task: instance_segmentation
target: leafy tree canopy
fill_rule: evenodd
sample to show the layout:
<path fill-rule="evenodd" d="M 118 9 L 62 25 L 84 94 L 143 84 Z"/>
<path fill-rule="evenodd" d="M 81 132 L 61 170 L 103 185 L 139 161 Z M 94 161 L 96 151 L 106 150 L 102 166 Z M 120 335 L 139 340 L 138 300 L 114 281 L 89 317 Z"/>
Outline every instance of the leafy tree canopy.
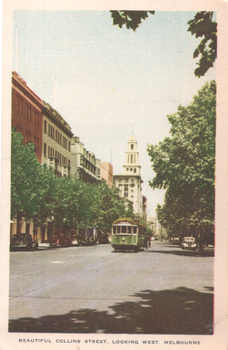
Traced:
<path fill-rule="evenodd" d="M 33 219 L 41 223 L 45 221 L 51 212 L 54 195 L 55 179 L 54 174 L 45 166 L 41 166 L 37 159 L 34 149 L 35 145 L 31 143 L 24 145 L 22 143 L 23 138 L 21 134 L 17 132 L 13 129 L 11 135 L 11 215 L 16 216 L 18 211 L 22 212 L 24 217 L 27 219 Z"/>
<path fill-rule="evenodd" d="M 198 66 L 195 70 L 195 76 L 199 77 L 204 76 L 210 67 L 213 67 L 216 58 L 217 50 L 217 23 L 213 19 L 213 11 L 201 11 L 197 12 L 193 19 L 188 21 L 189 26 L 188 31 L 197 38 L 202 38 L 201 42 L 195 50 L 193 54 L 193 58 L 200 56 L 199 64 L 197 63 Z M 127 29 L 131 29 L 135 31 L 139 26 L 148 16 L 150 14 L 155 14 L 155 11 L 110 11 L 113 19 L 113 25 L 118 25 L 121 29 L 125 24 Z"/>
<path fill-rule="evenodd" d="M 206 83 L 194 98 L 192 103 L 188 107 L 179 106 L 177 113 L 168 116 L 168 119 L 171 124 L 170 135 L 157 145 L 148 145 L 148 153 L 151 158 L 153 169 L 156 175 L 150 182 L 151 188 L 165 188 L 166 190 L 164 205 L 157 208 L 157 213 L 161 223 L 164 227 L 173 230 L 182 231 L 191 227 L 211 227 L 214 221 L 214 193 L 215 171 L 215 127 L 216 105 L 216 86 L 215 81 Z"/>
<path fill-rule="evenodd" d="M 33 144 L 22 145 L 23 136 L 13 129 L 12 132 L 11 155 L 11 216 L 16 216 L 19 211 L 26 220 L 33 220 L 38 225 L 44 223 L 49 218 L 54 220 L 56 226 L 70 228 L 74 229 L 79 228 L 87 228 L 96 227 L 106 233 L 110 231 L 112 223 L 119 217 L 133 217 L 133 212 L 132 203 L 128 202 L 125 198 L 120 198 L 118 189 L 114 188 L 110 189 L 106 184 L 102 182 L 95 185 L 81 182 L 77 177 L 66 177 L 56 178 L 53 171 L 45 165 L 41 165 L 38 161 L 35 153 Z"/>

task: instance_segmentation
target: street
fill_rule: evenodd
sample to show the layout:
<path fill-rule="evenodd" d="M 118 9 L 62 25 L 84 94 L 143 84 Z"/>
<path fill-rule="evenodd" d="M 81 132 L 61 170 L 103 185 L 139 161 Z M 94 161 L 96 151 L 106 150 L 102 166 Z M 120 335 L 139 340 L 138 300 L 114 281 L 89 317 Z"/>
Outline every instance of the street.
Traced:
<path fill-rule="evenodd" d="M 45 249 L 40 249 L 36 251 L 14 251 L 10 253 L 9 324 L 9 331 L 14 332 L 103 333 L 152 334 L 213 334 L 213 254 L 204 252 L 183 250 L 176 245 L 172 245 L 167 241 L 162 242 L 152 241 L 149 249 L 134 253 L 124 253 L 114 252 L 110 244 L 92 246 Z"/>

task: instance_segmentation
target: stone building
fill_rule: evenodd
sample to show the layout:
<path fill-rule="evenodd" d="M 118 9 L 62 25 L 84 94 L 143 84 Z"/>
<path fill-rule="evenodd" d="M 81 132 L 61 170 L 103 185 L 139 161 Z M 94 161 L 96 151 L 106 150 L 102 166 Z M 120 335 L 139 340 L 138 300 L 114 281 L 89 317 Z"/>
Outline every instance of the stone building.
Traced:
<path fill-rule="evenodd" d="M 49 104 L 43 101 L 43 122 L 42 157 L 42 164 L 46 163 L 49 166 L 54 169 L 55 173 L 57 177 L 66 176 L 70 176 L 71 172 L 71 139 L 73 134 L 69 125 L 56 110 L 52 108 Z"/>
<path fill-rule="evenodd" d="M 42 154 L 43 115 L 43 107 L 42 100 L 28 87 L 26 82 L 14 71 L 12 74 L 12 125 L 16 131 L 21 133 L 23 137 L 23 144 L 32 143 L 35 145 L 35 150 L 38 160 L 41 164 Z"/>
<path fill-rule="evenodd" d="M 100 160 L 96 158 L 94 153 L 92 152 L 87 151 L 82 142 L 81 143 L 79 137 L 73 137 L 71 141 L 71 174 L 72 176 L 76 176 L 82 181 L 86 183 L 95 183 L 102 180 L 101 179 L 100 171 L 101 169 L 101 164 Z"/>
<path fill-rule="evenodd" d="M 109 188 L 112 188 L 113 184 L 113 166 L 108 162 L 101 162 L 101 178 L 105 181 Z"/>
<path fill-rule="evenodd" d="M 124 175 L 114 175 L 113 178 L 114 186 L 119 188 L 120 196 L 132 201 L 133 205 L 133 209 L 135 214 L 143 214 L 143 210 L 145 210 L 145 198 L 143 205 L 142 190 L 142 185 L 143 181 L 140 174 L 141 170 L 141 166 L 139 164 L 139 154 L 137 151 L 137 141 L 133 133 L 128 141 L 127 150 L 125 153 L 125 165 L 123 165 Z"/>

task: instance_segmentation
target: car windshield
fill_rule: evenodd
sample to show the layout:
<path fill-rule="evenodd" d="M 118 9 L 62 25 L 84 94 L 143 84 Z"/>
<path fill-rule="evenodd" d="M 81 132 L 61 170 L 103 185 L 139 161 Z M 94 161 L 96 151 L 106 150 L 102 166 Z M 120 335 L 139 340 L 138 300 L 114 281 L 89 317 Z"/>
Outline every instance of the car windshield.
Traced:
<path fill-rule="evenodd" d="M 193 237 L 185 237 L 184 240 L 186 242 L 194 242 L 195 240 L 195 238 Z"/>
<path fill-rule="evenodd" d="M 26 234 L 24 233 L 19 233 L 15 236 L 17 236 L 17 238 L 23 239 L 24 238 Z"/>

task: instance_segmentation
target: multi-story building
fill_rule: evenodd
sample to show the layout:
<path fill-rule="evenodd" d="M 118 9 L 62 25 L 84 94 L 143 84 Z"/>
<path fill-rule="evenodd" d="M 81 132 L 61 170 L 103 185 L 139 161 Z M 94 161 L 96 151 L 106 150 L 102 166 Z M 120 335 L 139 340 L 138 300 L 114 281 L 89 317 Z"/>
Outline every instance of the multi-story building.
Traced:
<path fill-rule="evenodd" d="M 80 142 L 79 137 L 73 137 L 71 141 L 71 172 L 72 176 L 77 176 L 80 180 L 84 182 L 95 183 L 99 181 L 101 181 L 100 168 L 101 170 L 101 164 L 100 160 L 95 157 L 94 153 L 87 151 L 82 142 Z"/>
<path fill-rule="evenodd" d="M 54 169 L 56 176 L 60 177 L 63 176 L 70 176 L 71 162 L 71 139 L 73 134 L 69 125 L 56 110 L 52 108 L 49 104 L 43 101 L 43 122 L 42 157 L 42 164 L 46 163 L 49 166 Z"/>
<path fill-rule="evenodd" d="M 101 178 L 104 179 L 109 188 L 112 188 L 113 184 L 113 166 L 108 162 L 101 162 Z"/>
<path fill-rule="evenodd" d="M 114 186 L 119 187 L 120 196 L 132 201 L 133 205 L 133 209 L 135 214 L 143 214 L 142 185 L 143 181 L 140 174 L 141 166 L 138 164 L 139 160 L 139 154 L 137 151 L 137 141 L 133 133 L 128 142 L 127 152 L 125 152 L 125 165 L 123 165 L 124 171 L 124 175 L 114 175 L 113 178 Z"/>
<path fill-rule="evenodd" d="M 42 155 L 42 144 L 43 122 L 43 107 L 42 100 L 29 88 L 24 80 L 14 71 L 12 74 L 12 125 L 16 130 L 22 134 L 23 138 L 23 144 L 32 143 L 35 145 L 35 151 L 39 162 L 41 163 Z"/>
<path fill-rule="evenodd" d="M 70 176 L 71 140 L 73 134 L 70 127 L 57 111 L 56 111 L 48 104 L 43 101 L 30 89 L 25 81 L 14 71 L 12 74 L 12 126 L 23 135 L 23 144 L 32 143 L 35 145 L 35 151 L 38 161 L 42 164 L 47 163 L 50 167 L 54 168 L 57 176 Z M 33 234 L 33 237 L 39 239 L 45 236 L 45 228 L 34 228 L 34 222 L 25 222 L 23 218 L 23 213 L 19 212 L 17 218 L 14 218 L 11 228 L 11 235 L 17 232 L 25 232 Z M 48 223 L 49 226 L 53 224 L 52 222 Z"/>

